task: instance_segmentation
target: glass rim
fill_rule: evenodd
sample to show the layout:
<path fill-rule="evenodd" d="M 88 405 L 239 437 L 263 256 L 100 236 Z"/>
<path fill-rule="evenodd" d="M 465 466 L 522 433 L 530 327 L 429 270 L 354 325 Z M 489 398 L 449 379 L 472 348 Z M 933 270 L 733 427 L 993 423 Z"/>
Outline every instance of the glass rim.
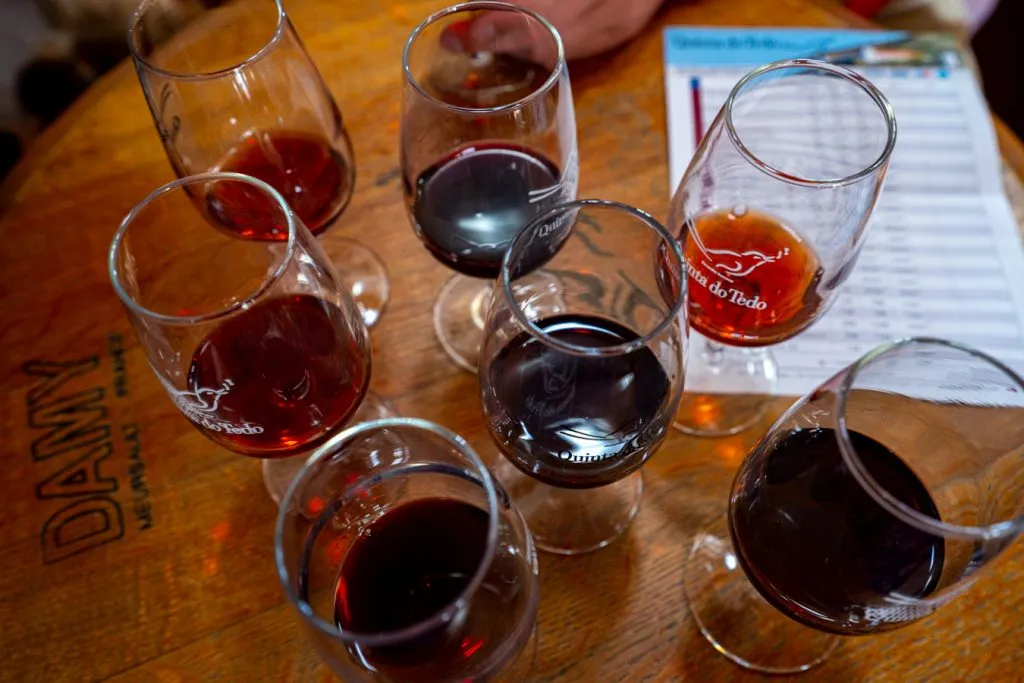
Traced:
<path fill-rule="evenodd" d="M 466 440 L 454 432 L 436 423 L 424 419 L 393 417 L 364 422 L 348 428 L 335 435 L 313 452 L 293 479 L 280 503 L 274 534 L 274 553 L 278 577 L 289 601 L 302 617 L 322 634 L 331 639 L 339 639 L 347 643 L 371 647 L 394 645 L 418 637 L 453 619 L 480 587 L 497 552 L 499 507 L 497 485 L 480 457 Z M 344 630 L 336 624 L 327 622 L 315 614 L 308 601 L 300 599 L 293 587 L 282 544 L 288 512 L 300 486 L 319 463 L 337 453 L 356 437 L 369 432 L 385 430 L 390 428 L 409 428 L 428 432 L 446 441 L 476 469 L 487 497 L 488 527 L 486 545 L 475 573 L 464 589 L 444 607 L 425 619 L 400 629 L 379 633 L 367 634 Z"/>
<path fill-rule="evenodd" d="M 862 488 L 884 509 L 912 527 L 940 537 L 974 541 L 983 540 L 1002 539 L 1024 530 L 1024 515 L 984 526 L 969 526 L 950 524 L 917 511 L 896 498 L 870 474 L 858 455 L 851 439 L 846 417 L 847 400 L 860 371 L 869 366 L 877 359 L 893 351 L 912 346 L 935 346 L 963 352 L 995 367 L 1016 384 L 1024 394 L 1024 380 L 1003 362 L 986 353 L 961 343 L 930 337 L 914 337 L 901 339 L 878 346 L 857 360 L 844 371 L 836 400 L 836 437 L 844 461 Z"/>
<path fill-rule="evenodd" d="M 415 27 L 407 39 L 402 53 L 402 69 L 405 80 L 422 97 L 428 101 L 451 112 L 476 115 L 501 113 L 520 109 L 551 90 L 566 70 L 566 64 L 564 46 L 562 39 L 556 28 L 545 18 L 532 10 L 505 2 L 494 0 L 472 0 L 447 7 L 432 14 Z M 409 63 L 409 57 L 412 46 L 426 28 L 444 17 L 462 12 L 482 10 L 485 9 L 506 11 L 527 16 L 535 20 L 543 26 L 554 40 L 557 48 L 557 61 L 551 73 L 543 84 L 521 98 L 513 102 L 493 107 L 465 107 L 448 103 L 435 97 L 427 92 L 413 75 Z"/>
<path fill-rule="evenodd" d="M 813 59 L 789 59 L 766 64 L 747 73 L 731 90 L 724 106 L 726 127 L 731 141 L 744 158 L 760 171 L 780 181 L 799 186 L 832 188 L 851 185 L 873 175 L 887 163 L 895 146 L 897 137 L 897 123 L 893 109 L 885 95 L 870 81 L 854 71 L 845 67 Z M 871 98 L 881 112 L 887 128 L 886 144 L 880 154 L 871 164 L 856 172 L 841 178 L 821 179 L 811 179 L 792 174 L 762 161 L 742 141 L 733 123 L 733 107 L 737 98 L 748 85 L 765 74 L 783 69 L 799 69 L 823 71 L 839 77 L 858 87 Z"/>
<path fill-rule="evenodd" d="M 548 346 L 573 355 L 595 357 L 609 357 L 627 354 L 641 349 L 666 330 L 677 320 L 686 298 L 687 288 L 684 265 L 685 261 L 679 243 L 659 221 L 643 210 L 617 201 L 597 199 L 583 199 L 559 204 L 533 219 L 518 231 L 506 250 L 500 272 L 500 285 L 505 301 L 524 330 L 532 336 Z M 511 259 L 514 249 L 520 240 L 539 224 L 565 213 L 594 206 L 628 213 L 637 219 L 669 246 L 672 256 L 680 274 L 680 290 L 679 295 L 656 326 L 645 334 L 632 341 L 604 347 L 592 347 L 565 342 L 552 337 L 537 326 L 534 321 L 528 319 L 515 297 L 510 277 Z"/>
<path fill-rule="evenodd" d="M 220 69 L 192 73 L 173 71 L 155 65 L 140 53 L 136 45 L 136 31 L 149 7 L 159 0 L 143 0 L 134 11 L 130 20 L 127 35 L 127 41 L 130 54 L 134 62 L 148 70 L 170 79 L 181 81 L 200 81 L 217 79 L 248 67 L 261 59 L 280 42 L 287 20 L 287 16 L 281 0 L 268 0 L 275 5 L 277 13 L 275 28 L 269 39 L 256 51 L 240 62 Z"/>
<path fill-rule="evenodd" d="M 296 218 L 286 201 L 273 187 L 261 180 L 247 175 L 230 172 L 209 172 L 180 178 L 159 187 L 134 206 L 122 220 L 112 240 L 108 253 L 108 273 L 116 293 L 122 301 L 133 313 L 164 324 L 175 325 L 191 325 L 219 320 L 253 304 L 268 292 L 275 282 L 279 280 L 294 255 L 298 225 Z M 192 184 L 222 180 L 244 182 L 256 187 L 268 195 L 285 212 L 288 228 L 288 237 L 284 253 L 280 255 L 276 265 L 251 294 L 225 308 L 208 313 L 191 316 L 178 316 L 155 312 L 141 305 L 124 288 L 117 258 L 127 232 L 142 211 L 164 195 Z"/>

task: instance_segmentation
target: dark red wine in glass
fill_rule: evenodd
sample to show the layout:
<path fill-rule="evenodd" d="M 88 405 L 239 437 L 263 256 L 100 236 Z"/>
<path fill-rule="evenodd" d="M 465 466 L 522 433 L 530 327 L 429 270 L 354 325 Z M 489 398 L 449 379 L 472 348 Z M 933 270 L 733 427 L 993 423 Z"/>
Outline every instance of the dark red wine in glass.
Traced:
<path fill-rule="evenodd" d="M 340 308 L 312 295 L 298 294 L 263 300 L 216 327 L 195 349 L 188 375 L 189 394 L 175 397 L 180 408 L 207 436 L 235 452 L 265 458 L 284 457 L 311 449 L 327 438 L 335 427 L 344 423 L 358 407 L 369 385 L 370 369 L 368 350 L 359 347 Z"/>
<path fill-rule="evenodd" d="M 926 598 L 938 585 L 944 562 L 944 540 L 909 526 L 881 507 L 848 471 L 832 428 L 795 429 L 770 447 L 763 465 L 746 479 L 742 469 L 730 513 L 730 530 L 737 556 L 751 582 L 766 599 L 786 615 L 815 628 L 840 634 L 863 634 L 894 628 L 922 616 L 905 599 Z M 853 431 L 850 440 L 861 462 L 881 487 L 907 506 L 937 520 L 939 513 L 925 486 L 899 457 L 877 441 Z"/>
<path fill-rule="evenodd" d="M 279 192 L 311 232 L 316 235 L 326 229 L 342 211 L 351 193 L 354 174 L 340 153 L 322 137 L 300 132 L 275 130 L 250 132 L 233 148 L 213 170 L 240 173 L 263 180 Z M 246 185 L 221 183 L 206 196 L 209 209 L 221 224 L 245 237 L 260 240 L 287 240 L 287 226 L 281 224 L 281 214 L 263 195 Z"/>
<path fill-rule="evenodd" d="M 447 266 L 468 276 L 491 279 L 497 277 L 506 248 L 518 230 L 534 217 L 562 201 L 564 193 L 558 166 L 538 151 L 521 146 L 498 142 L 478 142 L 458 148 L 413 179 L 406 178 L 405 194 L 416 232 L 431 254 Z"/>
<path fill-rule="evenodd" d="M 492 411 L 489 427 L 501 450 L 515 465 L 534 478 L 554 486 L 579 488 L 603 486 L 618 480 L 640 468 L 665 436 L 659 416 L 664 409 L 671 382 L 655 354 L 646 346 L 626 354 L 605 357 L 573 355 L 552 347 L 524 331 L 499 351 L 487 369 Z M 600 317 L 584 315 L 560 315 L 535 321 L 535 325 L 550 337 L 563 342 L 593 348 L 609 347 L 635 341 L 640 335 L 620 324 Z"/>
<path fill-rule="evenodd" d="M 343 560 L 335 592 L 335 621 L 341 629 L 360 634 L 393 632 L 428 620 L 456 600 L 469 585 L 487 552 L 488 511 L 455 499 L 426 498 L 399 505 L 374 521 L 352 544 Z M 501 612 L 486 614 L 474 609 L 474 617 L 467 622 L 457 619 L 428 630 L 421 636 L 397 645 L 360 649 L 360 658 L 377 668 L 406 667 L 429 664 L 434 675 L 445 670 L 445 661 L 450 660 L 452 674 L 464 670 L 465 662 L 506 619 Z"/>

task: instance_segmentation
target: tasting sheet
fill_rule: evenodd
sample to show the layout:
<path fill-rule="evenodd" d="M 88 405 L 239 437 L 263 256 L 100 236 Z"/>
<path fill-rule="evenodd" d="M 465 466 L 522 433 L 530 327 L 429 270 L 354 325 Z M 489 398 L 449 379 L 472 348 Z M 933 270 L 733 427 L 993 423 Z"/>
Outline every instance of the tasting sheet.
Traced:
<path fill-rule="evenodd" d="M 734 84 L 752 67 L 782 58 L 815 57 L 846 64 L 874 82 L 889 97 L 898 121 L 898 139 L 881 199 L 874 213 L 862 256 L 832 308 L 810 328 L 793 339 L 772 348 L 779 363 L 778 395 L 802 395 L 876 345 L 905 336 L 928 336 L 963 342 L 992 354 L 1024 374 L 1024 256 L 1019 231 L 1002 187 L 999 156 L 989 113 L 977 83 L 948 37 L 897 32 L 784 29 L 717 29 L 673 27 L 665 31 L 666 88 L 669 128 L 670 192 L 675 190 L 705 129 L 710 125 Z M 706 387 L 687 383 L 687 390 L 741 393 L 745 388 L 708 380 Z M 834 125 L 825 106 L 811 124 L 824 127 Z M 782 114 L 773 123 L 783 132 L 787 126 L 806 125 Z"/>

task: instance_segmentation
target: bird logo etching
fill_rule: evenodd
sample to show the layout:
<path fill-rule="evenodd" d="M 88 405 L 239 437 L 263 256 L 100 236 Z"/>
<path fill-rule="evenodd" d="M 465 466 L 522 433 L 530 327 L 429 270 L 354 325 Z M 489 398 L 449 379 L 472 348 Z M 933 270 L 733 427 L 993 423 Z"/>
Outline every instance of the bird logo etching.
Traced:
<path fill-rule="evenodd" d="M 211 415 L 217 411 L 221 398 L 229 393 L 234 383 L 229 379 L 225 379 L 220 388 L 208 388 L 200 387 L 194 390 L 173 390 L 176 403 L 186 412 Z"/>
<path fill-rule="evenodd" d="M 703 256 L 702 264 L 727 282 L 733 283 L 735 278 L 740 278 L 748 276 L 756 269 L 766 264 L 775 262 L 789 254 L 789 248 L 783 248 L 773 256 L 754 250 L 739 252 L 727 249 L 710 249 L 702 242 L 698 232 L 691 227 L 688 234 Z"/>

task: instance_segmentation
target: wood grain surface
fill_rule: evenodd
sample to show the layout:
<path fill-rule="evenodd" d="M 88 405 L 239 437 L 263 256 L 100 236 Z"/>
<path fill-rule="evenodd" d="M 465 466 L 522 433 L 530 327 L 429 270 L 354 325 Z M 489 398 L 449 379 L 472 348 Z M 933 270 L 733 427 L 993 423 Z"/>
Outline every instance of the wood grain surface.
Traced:
<path fill-rule="evenodd" d="M 259 463 L 220 449 L 193 429 L 173 407 L 149 367 L 107 278 L 104 254 L 126 210 L 172 175 L 130 64 L 123 64 L 99 83 L 41 138 L 4 188 L 0 201 L 2 326 L 2 504 L 0 510 L 0 681 L 326 681 L 332 678 L 303 639 L 274 574 L 272 535 L 276 508 L 263 489 Z M 731 476 L 762 427 L 733 438 L 703 441 L 674 434 L 647 467 L 644 507 L 629 534 L 602 552 L 579 558 L 542 557 L 542 603 L 533 680 L 568 682 L 753 680 L 704 642 L 687 611 L 681 584 L 682 558 L 700 525 L 723 516 Z M 292 18 L 344 112 L 355 146 L 359 178 L 354 198 L 341 222 L 326 234 L 364 239 L 388 262 L 394 282 L 391 304 L 373 335 L 373 390 L 394 402 L 403 414 L 432 419 L 461 433 L 488 458 L 498 457 L 482 422 L 475 378 L 452 367 L 435 340 L 429 316 L 433 299 L 448 274 L 418 243 L 405 217 L 397 169 L 401 49 L 407 33 L 444 0 L 290 0 Z M 842 26 L 856 22 L 853 16 L 812 0 L 700 0 L 670 3 L 643 35 L 615 53 L 571 66 L 581 157 L 581 196 L 626 201 L 665 217 L 668 203 L 661 27 L 667 24 Z M 1020 543 L 965 596 L 920 623 L 887 635 L 846 641 L 826 664 L 803 677 L 809 681 L 1016 681 L 1024 669 L 1024 551 Z M 1004 128 L 999 130 L 1009 164 L 1024 175 L 1024 153 Z M 96 533 L 82 540 L 67 531 L 76 519 Z"/>

